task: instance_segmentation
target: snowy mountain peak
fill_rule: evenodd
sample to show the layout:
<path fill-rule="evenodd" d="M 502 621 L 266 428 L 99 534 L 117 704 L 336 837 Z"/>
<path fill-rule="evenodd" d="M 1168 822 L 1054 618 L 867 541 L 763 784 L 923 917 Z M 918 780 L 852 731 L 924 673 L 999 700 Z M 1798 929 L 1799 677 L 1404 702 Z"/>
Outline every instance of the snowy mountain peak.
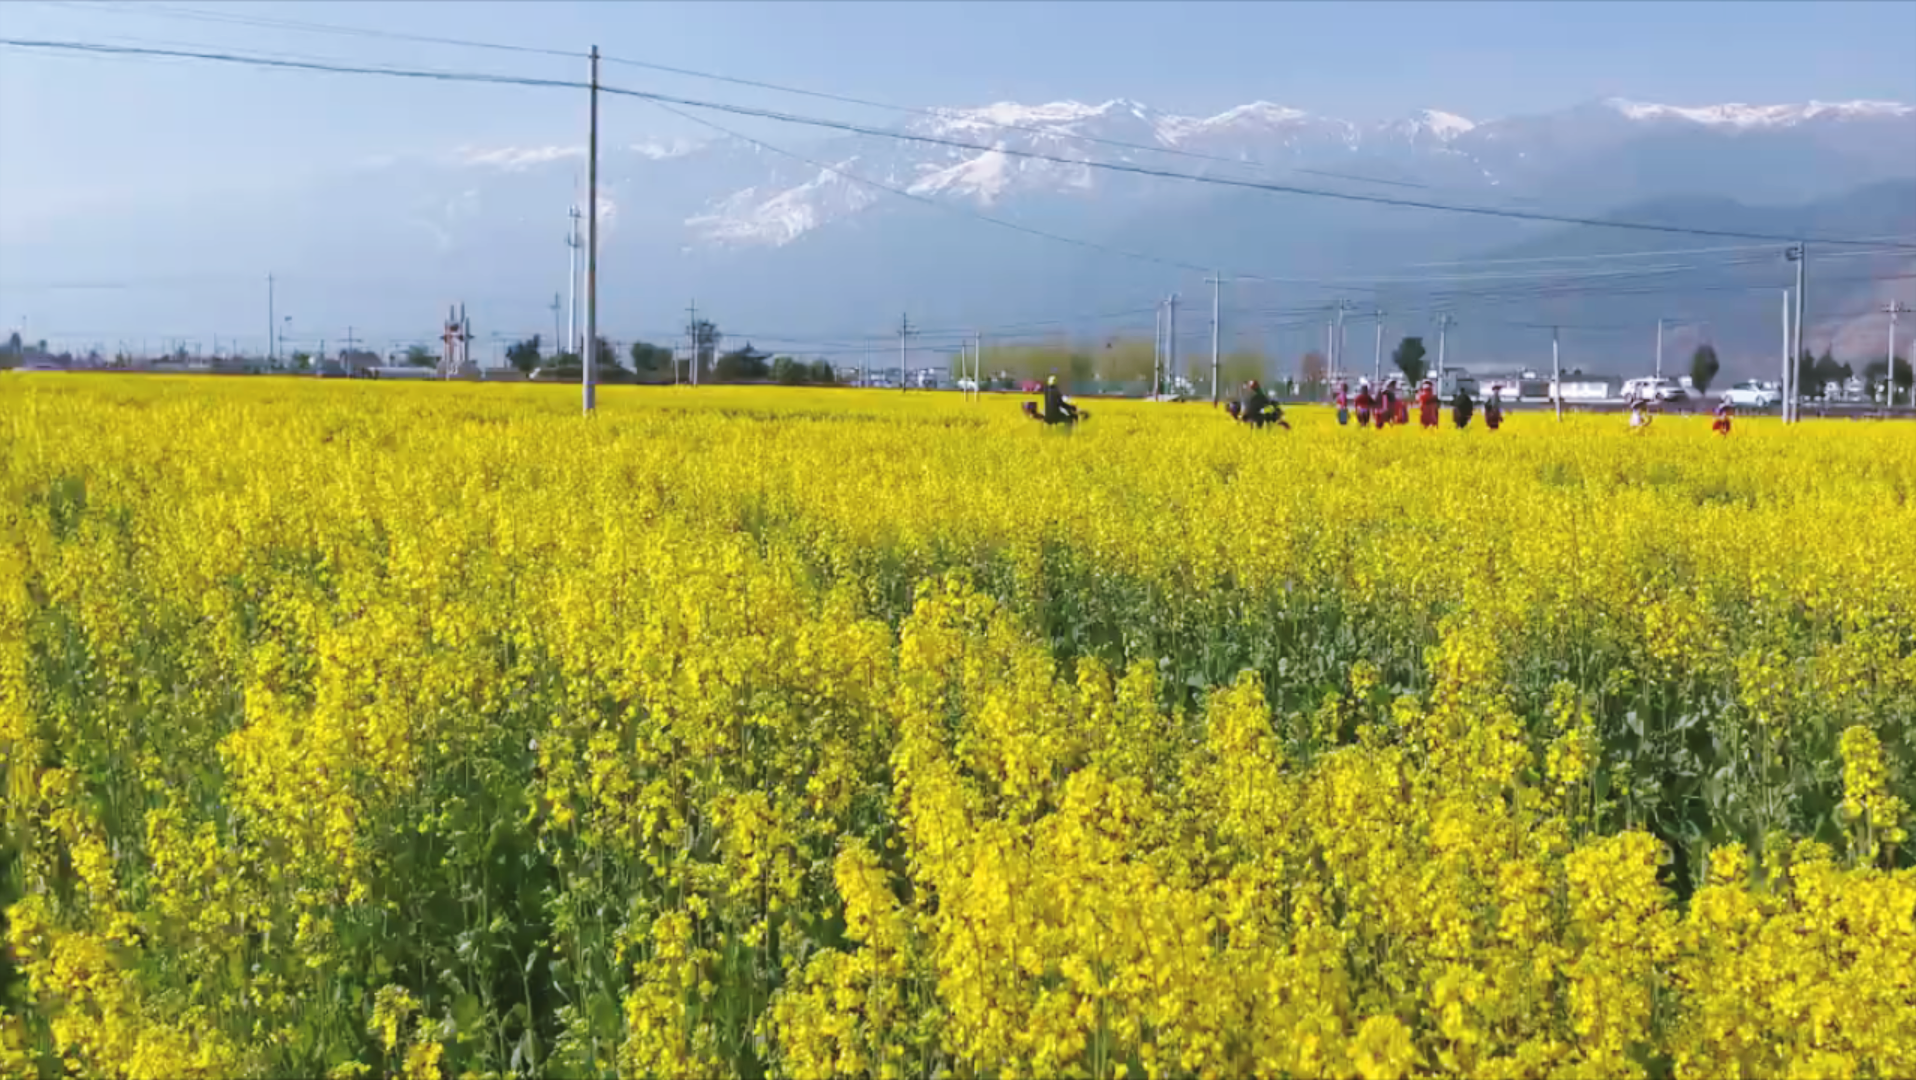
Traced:
<path fill-rule="evenodd" d="M 1455 114 L 1436 110 L 1426 109 L 1420 111 L 1414 118 L 1414 122 L 1441 138 L 1453 138 L 1473 130 L 1477 126 L 1473 121 Z"/>
<path fill-rule="evenodd" d="M 1308 118 L 1308 114 L 1300 110 L 1261 100 L 1233 108 L 1208 119 L 1204 123 L 1220 126 L 1250 122 L 1271 124 L 1292 122 Z"/>
<path fill-rule="evenodd" d="M 1696 107 L 1684 107 L 1642 102 L 1621 98 L 1609 98 L 1602 103 L 1629 119 L 1642 121 L 1676 119 L 1694 123 L 1743 129 L 1760 127 L 1787 126 L 1822 117 L 1853 119 L 1881 117 L 1895 118 L 1916 114 L 1916 107 L 1893 102 L 1859 101 L 1828 103 L 1813 101 L 1806 104 L 1761 106 L 1735 103 Z"/>
<path fill-rule="evenodd" d="M 1032 106 L 1007 101 L 976 108 L 937 109 L 935 114 L 943 130 L 959 130 L 984 127 L 1043 127 L 1080 122 L 1109 112 L 1113 103 L 1095 106 L 1072 100 Z"/>

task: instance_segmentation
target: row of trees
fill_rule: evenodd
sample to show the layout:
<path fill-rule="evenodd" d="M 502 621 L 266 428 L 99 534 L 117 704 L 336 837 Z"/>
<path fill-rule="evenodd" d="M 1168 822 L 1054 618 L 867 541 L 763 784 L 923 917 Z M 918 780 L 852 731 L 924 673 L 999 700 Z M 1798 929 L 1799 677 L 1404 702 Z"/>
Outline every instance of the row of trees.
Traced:
<path fill-rule="evenodd" d="M 721 383 L 774 381 L 787 385 L 829 385 L 837 381 L 835 372 L 827 361 L 806 362 L 760 352 L 748 342 L 741 348 L 719 352 L 722 335 L 714 324 L 703 319 L 687 334 L 695 340 L 695 356 L 681 356 L 670 347 L 640 341 L 628 347 L 629 368 L 623 363 L 617 349 L 603 337 L 597 341 L 596 367 L 602 381 L 681 382 Z M 581 367 L 580 355 L 568 351 L 546 358 L 540 334 L 510 345 L 505 353 L 508 364 L 527 375 L 541 370 L 555 379 L 578 378 Z"/>

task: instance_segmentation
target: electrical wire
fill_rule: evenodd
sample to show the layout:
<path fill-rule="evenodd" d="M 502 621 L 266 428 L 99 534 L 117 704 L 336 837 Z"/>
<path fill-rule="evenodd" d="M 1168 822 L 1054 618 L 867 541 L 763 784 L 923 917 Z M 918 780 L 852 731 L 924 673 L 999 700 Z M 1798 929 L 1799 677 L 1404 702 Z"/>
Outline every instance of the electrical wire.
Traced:
<path fill-rule="evenodd" d="M 580 52 L 381 30 L 186 8 L 158 3 L 121 4 L 109 3 L 76 3 L 65 0 L 41 0 L 45 6 L 81 11 L 100 10 L 272 29 L 283 29 L 469 48 L 585 60 L 587 54 Z"/>
<path fill-rule="evenodd" d="M 585 59 L 585 53 L 297 21 L 225 14 L 158 4 L 123 5 L 119 4 L 82 5 L 61 0 L 43 0 L 52 6 L 81 10 L 95 7 L 144 14 L 260 27 L 340 34 Z M 603 54 L 601 62 L 895 112 L 948 120 L 963 111 L 908 106 Z M 1071 132 L 1074 140 L 1129 150 L 1209 161 L 1232 166 L 1316 176 L 1401 188 L 1428 189 L 1430 185 L 1313 168 L 1271 166 L 1257 161 Z M 966 116 L 967 120 L 992 128 L 1054 137 L 1060 134 L 1057 130 Z"/>

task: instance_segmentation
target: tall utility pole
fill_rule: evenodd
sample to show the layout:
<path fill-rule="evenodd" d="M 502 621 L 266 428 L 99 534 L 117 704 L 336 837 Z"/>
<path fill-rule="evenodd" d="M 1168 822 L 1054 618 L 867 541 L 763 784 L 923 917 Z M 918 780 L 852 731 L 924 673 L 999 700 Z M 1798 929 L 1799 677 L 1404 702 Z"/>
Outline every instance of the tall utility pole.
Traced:
<path fill-rule="evenodd" d="M 1787 379 L 1784 396 L 1785 421 L 1794 424 L 1798 418 L 1798 373 L 1804 343 L 1805 286 L 1807 255 L 1806 246 L 1800 242 L 1786 253 L 1786 258 L 1796 263 L 1795 308 L 1793 323 L 1790 361 L 1786 366 Z"/>
<path fill-rule="evenodd" d="M 586 340 L 582 357 L 582 394 L 584 411 L 589 415 L 596 409 L 596 266 L 597 244 L 598 103 L 599 95 L 599 50 L 595 44 L 590 52 L 590 113 L 588 163 L 588 231 L 586 267 Z"/>
<path fill-rule="evenodd" d="M 1893 405 L 1894 391 L 1894 367 L 1896 359 L 1897 322 L 1899 314 L 1912 311 L 1909 307 L 1893 301 L 1884 308 L 1885 312 L 1888 316 L 1888 349 L 1886 357 L 1885 382 L 1885 405 L 1886 411 Z M 1912 406 L 1916 406 L 1916 381 L 1912 381 Z"/>
<path fill-rule="evenodd" d="M 973 386 L 974 400 L 982 401 L 982 334 L 974 331 L 973 340 Z"/>
<path fill-rule="evenodd" d="M 570 225 L 567 240 L 569 256 L 568 289 L 565 350 L 569 351 L 576 347 L 577 325 L 577 287 L 579 272 L 579 259 L 581 244 L 578 225 L 580 216 L 579 208 L 575 205 L 569 208 Z"/>
<path fill-rule="evenodd" d="M 1373 313 L 1376 320 L 1376 338 L 1374 360 L 1374 379 L 1377 383 L 1381 383 L 1382 348 L 1384 339 L 1384 324 L 1385 312 L 1380 308 Z"/>
<path fill-rule="evenodd" d="M 267 345 L 269 366 L 276 366 L 278 353 L 277 346 L 277 336 L 278 325 L 274 315 L 274 277 L 270 272 L 267 279 L 268 287 L 268 310 L 269 332 Z"/>
<path fill-rule="evenodd" d="M 1165 323 L 1165 371 L 1175 379 L 1178 368 L 1178 295 L 1171 293 L 1171 299 L 1164 302 L 1172 309 Z"/>
<path fill-rule="evenodd" d="M 1454 324 L 1454 319 L 1446 313 L 1439 315 L 1438 320 L 1440 329 L 1439 346 L 1436 369 L 1436 385 L 1441 388 L 1441 381 L 1445 367 L 1447 335 L 1448 327 Z"/>
<path fill-rule="evenodd" d="M 1779 394 L 1785 393 L 1792 366 L 1792 344 L 1791 289 L 1785 288 L 1781 290 L 1782 308 L 1782 369 L 1780 375 Z M 1781 395 L 1778 397 L 1779 416 L 1786 416 Z"/>
<path fill-rule="evenodd" d="M 1221 304 L 1220 298 L 1221 276 L 1206 277 L 1205 281 L 1213 285 L 1213 305 L 1211 353 L 1212 403 L 1215 407 L 1219 403 Z"/>
<path fill-rule="evenodd" d="M 908 314 L 903 314 L 901 318 L 900 328 L 898 332 L 899 338 L 901 377 L 901 391 L 909 388 L 908 343 L 909 338 L 919 332 L 910 327 Z"/>
<path fill-rule="evenodd" d="M 688 306 L 688 323 L 687 328 L 690 351 L 690 365 L 687 380 L 694 386 L 698 386 L 698 371 L 701 361 L 701 334 L 696 312 L 696 304 L 694 300 Z"/>
<path fill-rule="evenodd" d="M 1552 326 L 1552 366 L 1553 370 L 1552 393 L 1557 422 L 1562 422 L 1562 406 L 1561 373 L 1559 339 L 1559 328 Z"/>
<path fill-rule="evenodd" d="M 561 333 L 560 314 L 560 296 L 556 292 L 550 306 L 553 313 L 555 332 L 553 338 L 553 350 L 555 358 L 573 348 L 568 339 L 570 335 Z"/>
<path fill-rule="evenodd" d="M 1154 351 L 1151 396 L 1155 397 L 1161 395 L 1163 382 L 1162 377 L 1164 349 L 1164 320 L 1165 308 L 1162 299 L 1157 306 L 1154 327 Z"/>
<path fill-rule="evenodd" d="M 1354 309 L 1354 305 L 1344 300 L 1339 300 L 1336 307 L 1336 329 L 1335 344 L 1330 366 L 1333 371 L 1343 371 L 1346 341 L 1345 332 L 1345 313 Z"/>
<path fill-rule="evenodd" d="M 1661 380 L 1663 369 L 1663 346 L 1665 321 L 1662 317 L 1657 320 L 1656 337 L 1655 368 L 1654 374 L 1657 379 Z"/>

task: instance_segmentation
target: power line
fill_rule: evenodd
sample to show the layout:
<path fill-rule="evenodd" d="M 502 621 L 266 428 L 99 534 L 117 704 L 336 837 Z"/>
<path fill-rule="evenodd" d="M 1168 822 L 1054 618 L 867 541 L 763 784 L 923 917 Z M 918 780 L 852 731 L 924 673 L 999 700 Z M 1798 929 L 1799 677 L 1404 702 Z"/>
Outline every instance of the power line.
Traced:
<path fill-rule="evenodd" d="M 260 27 L 339 34 L 582 59 L 583 53 L 308 22 L 210 12 L 158 4 L 123 5 L 115 4 L 83 5 L 55 0 L 44 0 L 54 6 L 83 10 L 94 7 L 169 17 Z M 959 110 L 909 106 L 678 67 L 635 59 L 603 56 L 605 62 L 636 68 L 890 111 L 950 120 Z M 1071 137 L 1079 141 L 1132 150 L 1256 168 L 1413 189 L 1427 189 L 1429 185 L 1312 168 L 1270 166 L 1260 162 L 1159 145 L 1152 145 L 1072 132 Z M 1060 134 L 1054 129 L 999 122 L 970 115 L 972 121 L 995 129 L 1051 136 Z"/>
<path fill-rule="evenodd" d="M 42 0 L 48 6 L 77 10 L 105 10 L 272 29 L 285 29 L 378 39 L 382 39 L 579 59 L 585 59 L 587 54 L 582 52 L 478 41 L 268 17 L 200 10 L 156 3 L 125 4 L 105 3 L 82 4 L 60 0 Z"/>
<path fill-rule="evenodd" d="M 1134 175 L 1317 198 L 1520 220 L 1659 233 L 1767 241 L 1789 244 L 1803 241 L 1842 246 L 1872 246 L 1877 241 L 1815 236 L 1800 237 L 1582 217 L 1325 190 L 1226 177 L 1198 175 L 1116 162 L 1069 158 L 1030 150 L 986 146 L 942 137 L 894 131 L 777 111 L 600 85 L 601 92 L 662 103 L 686 106 L 902 141 L 915 142 L 1091 168 Z M 102 54 L 165 56 L 290 69 L 433 80 L 583 90 L 590 85 L 574 81 L 479 73 L 387 68 L 267 59 L 220 53 L 154 49 L 86 43 L 0 38 L 0 46 Z M 1916 244 L 1900 244 L 1893 247 L 1916 249 Z"/>

